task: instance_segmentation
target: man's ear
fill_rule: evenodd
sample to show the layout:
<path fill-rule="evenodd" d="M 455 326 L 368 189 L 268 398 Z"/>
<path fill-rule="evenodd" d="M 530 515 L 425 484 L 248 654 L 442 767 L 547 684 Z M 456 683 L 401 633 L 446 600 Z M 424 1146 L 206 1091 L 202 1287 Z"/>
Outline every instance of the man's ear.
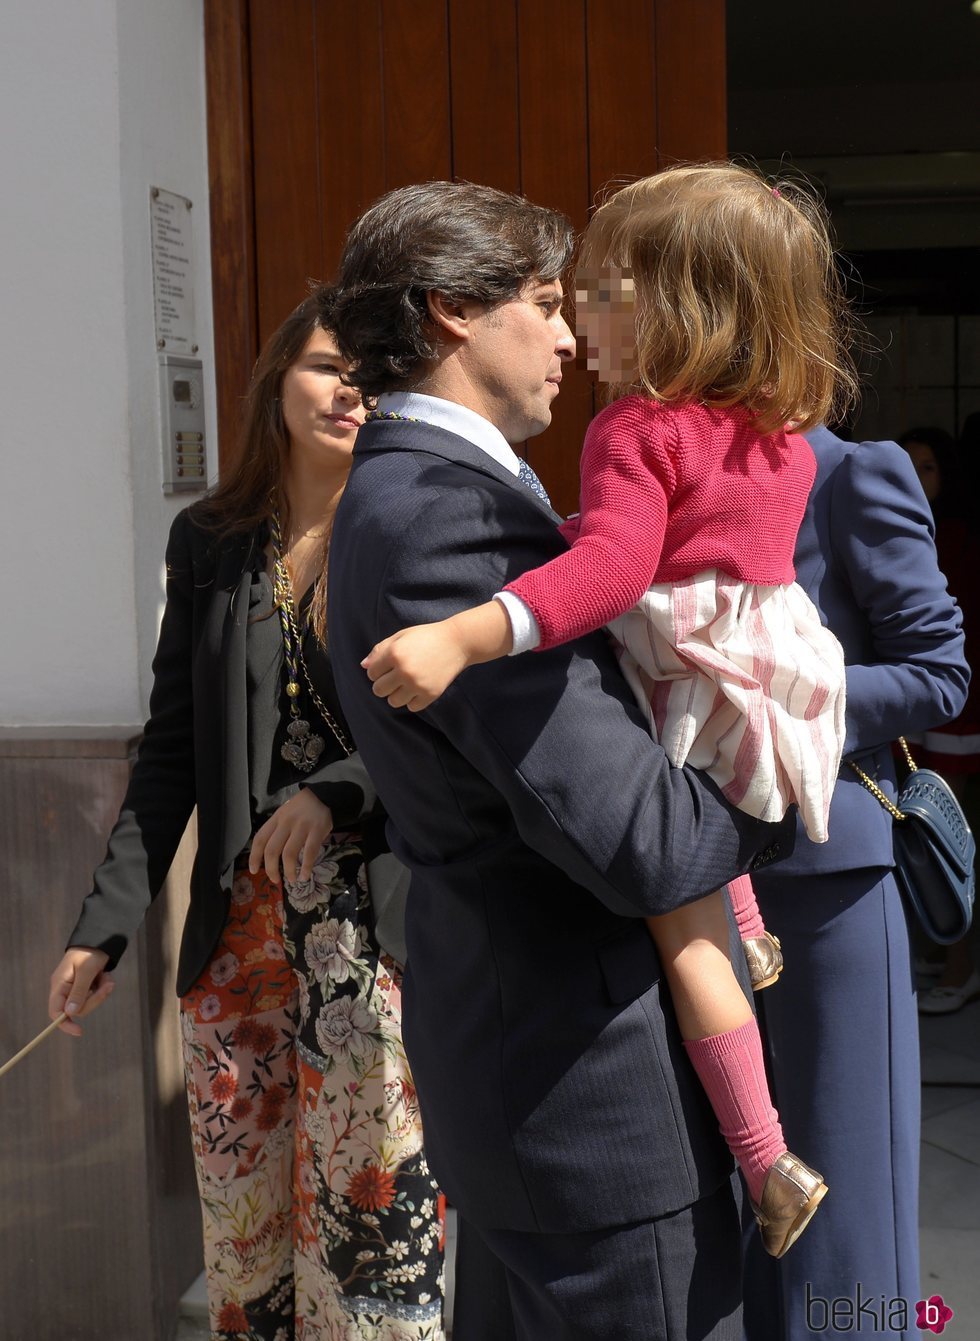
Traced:
<path fill-rule="evenodd" d="M 482 305 L 471 300 L 455 300 L 437 291 L 431 290 L 426 295 L 429 318 L 436 328 L 437 337 L 441 337 L 445 334 L 462 341 L 469 338 L 472 319 L 477 312 L 482 310 Z"/>

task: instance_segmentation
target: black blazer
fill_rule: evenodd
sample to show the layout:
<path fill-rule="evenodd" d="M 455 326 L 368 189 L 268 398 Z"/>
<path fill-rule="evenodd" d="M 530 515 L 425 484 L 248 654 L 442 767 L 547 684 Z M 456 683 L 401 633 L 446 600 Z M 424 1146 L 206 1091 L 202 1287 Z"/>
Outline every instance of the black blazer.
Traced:
<path fill-rule="evenodd" d="M 153 669 L 150 713 L 121 812 L 68 945 L 100 948 L 109 955 L 110 967 L 119 959 L 165 879 L 194 806 L 198 809 L 198 846 L 177 972 L 177 992 L 182 995 L 196 982 L 220 936 L 226 920 L 234 861 L 250 838 L 252 822 L 248 768 L 245 642 L 253 555 L 262 537 L 246 535 L 218 541 L 195 523 L 190 508 L 174 518 L 167 547 L 167 597 Z M 376 797 L 358 754 L 325 765 L 300 781 L 334 809 L 337 822 L 350 822 L 371 809 Z M 313 677 L 330 673 L 325 659 L 309 668 Z"/>
<path fill-rule="evenodd" d="M 565 1233 L 649 1217 L 683 1207 L 719 1185 L 732 1169 L 716 1123 L 683 1050 L 653 944 L 642 919 L 700 897 L 791 844 L 792 822 L 769 826 L 731 810 L 711 783 L 689 769 L 674 769 L 650 736 L 602 633 L 554 649 L 469 669 L 430 709 L 418 714 L 393 710 L 373 693 L 359 662 L 374 642 L 408 624 L 434 620 L 487 599 L 513 577 L 563 549 L 554 514 L 501 465 L 453 433 L 419 424 L 374 420 L 359 432 L 351 476 L 335 520 L 329 589 L 332 662 L 340 699 L 386 809 L 392 848 L 411 870 L 403 1028 L 422 1108 L 428 1160 L 450 1199 L 475 1224 Z"/>

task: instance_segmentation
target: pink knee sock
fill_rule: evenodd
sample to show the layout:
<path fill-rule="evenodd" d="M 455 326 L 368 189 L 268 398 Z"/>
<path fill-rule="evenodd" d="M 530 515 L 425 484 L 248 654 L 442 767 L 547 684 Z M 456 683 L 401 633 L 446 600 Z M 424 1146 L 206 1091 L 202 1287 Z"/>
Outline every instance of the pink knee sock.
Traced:
<path fill-rule="evenodd" d="M 754 1019 L 733 1030 L 696 1041 L 685 1041 L 685 1047 L 719 1122 L 721 1132 L 744 1176 L 753 1202 L 759 1204 L 767 1173 L 774 1161 L 787 1149 L 776 1111 L 772 1106 L 765 1072 L 759 1029 Z"/>
<path fill-rule="evenodd" d="M 731 881 L 727 888 L 741 939 L 762 936 L 766 930 L 761 916 L 750 877 L 746 875 Z"/>

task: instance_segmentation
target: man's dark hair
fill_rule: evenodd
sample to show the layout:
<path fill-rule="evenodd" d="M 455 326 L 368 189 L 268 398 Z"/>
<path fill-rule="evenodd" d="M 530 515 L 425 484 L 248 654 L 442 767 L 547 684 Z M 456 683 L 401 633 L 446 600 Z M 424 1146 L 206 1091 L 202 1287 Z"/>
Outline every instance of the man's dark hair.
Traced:
<path fill-rule="evenodd" d="M 474 300 L 492 307 L 516 297 L 529 282 L 557 280 L 568 265 L 574 245 L 573 227 L 564 215 L 503 191 L 475 184 L 440 181 L 394 189 L 376 202 L 350 227 L 341 261 L 331 324 L 342 354 L 356 366 L 349 377 L 368 399 L 412 383 L 437 352 L 430 331 L 426 294 L 433 290 L 453 301 Z"/>

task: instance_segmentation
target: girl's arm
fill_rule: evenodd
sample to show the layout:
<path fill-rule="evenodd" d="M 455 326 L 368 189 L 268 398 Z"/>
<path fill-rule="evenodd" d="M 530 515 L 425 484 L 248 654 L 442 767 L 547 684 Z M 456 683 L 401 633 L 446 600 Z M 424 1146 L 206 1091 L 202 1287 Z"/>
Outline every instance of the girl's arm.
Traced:
<path fill-rule="evenodd" d="M 587 431 L 581 462 L 581 501 L 577 532 L 568 551 L 519 578 L 504 588 L 522 600 L 536 621 L 540 635 L 539 650 L 549 649 L 601 628 L 633 607 L 653 582 L 660 562 L 668 512 L 668 500 L 676 487 L 673 416 L 638 397 L 626 397 L 600 413 Z"/>
<path fill-rule="evenodd" d="M 500 601 L 493 600 L 438 622 L 410 627 L 377 644 L 361 663 L 373 684 L 374 695 L 386 698 L 392 707 L 408 707 L 410 711 L 420 711 L 436 700 L 465 668 L 508 655 L 513 647 L 512 627 L 507 611 Z"/>
<path fill-rule="evenodd" d="M 669 421 L 637 398 L 628 398 L 604 410 L 588 428 L 581 463 L 582 489 L 578 532 L 569 550 L 505 587 L 525 604 L 538 625 L 542 650 L 594 631 L 629 610 L 650 586 L 659 563 L 666 523 L 668 491 L 674 483 L 673 466 L 662 428 Z M 376 645 L 362 663 L 378 696 L 416 712 L 432 704 L 465 668 L 509 655 L 515 646 L 509 612 L 500 601 L 494 600 L 439 622 L 405 629 Z"/>

